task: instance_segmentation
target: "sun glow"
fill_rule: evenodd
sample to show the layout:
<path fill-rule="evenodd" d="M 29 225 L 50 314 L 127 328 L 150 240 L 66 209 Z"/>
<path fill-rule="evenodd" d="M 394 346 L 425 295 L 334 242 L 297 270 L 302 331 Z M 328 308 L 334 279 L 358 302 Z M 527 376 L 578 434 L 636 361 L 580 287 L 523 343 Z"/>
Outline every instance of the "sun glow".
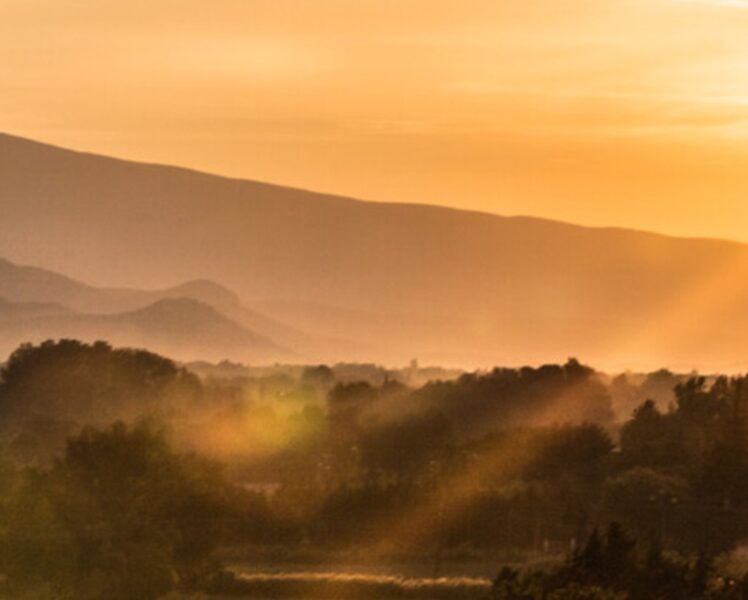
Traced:
<path fill-rule="evenodd" d="M 745 239 L 748 184 L 745 67 L 748 57 L 748 13 L 745 2 L 660 0 L 499 3 L 482 0 L 400 3 L 323 1 L 311 3 L 185 1 L 175 13 L 167 3 L 152 3 L 130 12 L 116 2 L 76 4 L 73 10 L 54 0 L 27 3 L 0 1 L 0 48 L 4 89 L 0 99 L 0 129 L 76 148 L 151 161 L 174 163 L 227 174 L 374 199 L 440 203 L 507 214 L 533 214 L 586 224 L 614 224 L 681 234 Z"/>

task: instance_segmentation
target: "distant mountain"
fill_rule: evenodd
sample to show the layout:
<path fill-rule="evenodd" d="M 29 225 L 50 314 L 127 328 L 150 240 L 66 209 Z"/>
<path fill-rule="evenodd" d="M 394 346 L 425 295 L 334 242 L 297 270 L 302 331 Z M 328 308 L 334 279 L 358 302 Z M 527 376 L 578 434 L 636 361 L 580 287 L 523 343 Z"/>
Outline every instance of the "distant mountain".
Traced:
<path fill-rule="evenodd" d="M 135 309 L 155 302 L 160 299 L 186 297 L 198 300 L 221 309 L 235 308 L 241 304 L 237 295 L 230 290 L 211 281 L 203 280 L 190 281 L 170 288 L 155 290 L 147 290 L 120 288 L 101 288 L 92 286 L 43 268 L 17 265 L 0 257 L 0 297 L 8 298 L 20 302 L 52 302 L 62 304 L 78 311 L 101 313 L 110 313 Z"/>
<path fill-rule="evenodd" d="M 0 297 L 19 303 L 57 303 L 73 308 L 79 309 L 96 303 L 99 291 L 94 288 L 48 270 L 35 267 L 22 267 L 0 258 Z"/>
<path fill-rule="evenodd" d="M 71 310 L 61 305 L 50 303 L 38 303 L 30 302 L 26 303 L 10 302 L 0 297 L 0 322 L 7 321 L 13 321 L 23 319 L 32 319 L 42 317 L 60 316 L 72 314 Z"/>
<path fill-rule="evenodd" d="M 167 298 L 180 298 L 182 297 L 195 299 L 222 310 L 232 310 L 242 305 L 238 295 L 234 292 L 212 281 L 203 279 L 190 281 L 167 289 L 156 294 Z"/>
<path fill-rule="evenodd" d="M 748 363 L 744 341 L 748 335 L 748 248 L 742 244 L 715 240 L 681 239 L 621 229 L 595 229 L 530 218 L 510 218 L 430 206 L 371 203 L 248 181 L 229 179 L 172 167 L 134 163 L 65 150 L 10 136 L 0 136 L 0 254 L 14 261 L 42 265 L 101 285 L 164 289 L 180 281 L 208 279 L 224 283 L 252 307 L 309 335 L 356 340 L 359 350 L 337 348 L 338 357 L 401 362 L 412 356 L 464 366 L 560 360 L 572 354 L 601 366 L 645 368 L 659 366 L 743 369 Z"/>
<path fill-rule="evenodd" d="M 45 269 L 16 265 L 0 258 L 0 332 L 4 338 L 0 342 L 0 354 L 9 352 L 23 341 L 38 341 L 51 337 L 73 337 L 87 340 L 106 339 L 116 344 L 143 346 L 185 359 L 208 358 L 219 360 L 227 358 L 266 362 L 292 359 L 299 356 L 252 329 L 254 325 L 264 332 L 303 336 L 302 334 L 243 306 L 235 293 L 211 281 L 196 280 L 165 289 L 152 291 L 131 289 L 97 288 Z M 231 319 L 230 315 L 237 316 L 238 322 Z"/>
<path fill-rule="evenodd" d="M 6 356 L 20 344 L 26 342 L 38 342 L 51 338 L 74 338 L 86 341 L 105 340 L 119 346 L 143 347 L 182 360 L 203 359 L 217 361 L 232 357 L 249 362 L 271 363 L 275 361 L 294 359 L 293 353 L 250 331 L 224 316 L 212 307 L 193 299 L 181 298 L 162 300 L 136 311 L 116 314 L 82 314 L 69 311 L 31 310 L 45 305 L 0 303 L 0 355 Z M 9 316 L 5 309 L 6 304 L 16 307 Z"/>
<path fill-rule="evenodd" d="M 216 361 L 232 357 L 251 362 L 271 363 L 276 361 L 293 359 L 294 354 L 262 336 L 248 330 L 220 313 L 214 308 L 200 301 L 188 298 L 168 298 L 157 302 L 139 310 L 110 317 L 99 317 L 98 321 L 120 332 L 106 332 L 102 337 L 123 345 L 144 346 L 180 358 L 203 358 Z"/>
<path fill-rule="evenodd" d="M 143 332 L 154 334 L 161 328 L 169 332 L 170 344 L 164 338 L 162 346 L 173 346 L 178 333 L 173 325 L 177 323 L 193 332 L 206 327 L 207 316 L 217 326 L 217 315 L 226 321 L 220 331 L 224 336 L 211 345 L 207 339 L 203 345 L 207 352 L 188 354 L 189 359 L 205 359 L 210 351 L 214 357 L 220 347 L 232 350 L 218 359 L 248 360 L 266 362 L 277 360 L 315 360 L 343 344 L 320 336 L 312 336 L 244 306 L 236 293 L 210 280 L 194 280 L 163 290 L 143 290 L 119 288 L 98 288 L 42 268 L 17 265 L 0 258 L 0 321 L 23 320 L 10 328 L 6 325 L 6 332 L 11 329 L 17 334 L 9 339 L 13 342 L 26 341 L 25 330 L 34 340 L 45 337 L 43 326 L 56 335 L 90 338 L 98 330 L 91 324 L 113 323 L 113 317 L 133 326 L 148 315 L 147 324 L 135 338 L 151 349 L 157 341 L 149 338 Z M 32 317 L 71 317 L 71 318 L 29 322 Z M 239 330 L 229 335 L 228 321 Z M 228 343 L 228 338 L 241 339 L 241 343 Z M 188 308 L 187 299 L 197 302 Z M 164 320 L 160 327 L 156 321 L 159 317 Z M 121 330 L 117 338 L 124 338 Z M 11 343 L 6 338 L 4 347 Z M 173 355 L 182 355 L 178 349 Z M 200 304 L 204 310 L 195 309 Z M 109 319 L 93 319 L 105 316 Z"/>

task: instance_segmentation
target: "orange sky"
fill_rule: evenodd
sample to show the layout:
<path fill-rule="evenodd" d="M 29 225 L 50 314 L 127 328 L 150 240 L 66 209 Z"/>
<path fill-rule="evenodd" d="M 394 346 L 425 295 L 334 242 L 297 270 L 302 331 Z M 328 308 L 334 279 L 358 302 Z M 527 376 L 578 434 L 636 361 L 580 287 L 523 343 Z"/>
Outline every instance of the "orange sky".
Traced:
<path fill-rule="evenodd" d="M 729 0 L 133 0 L 0 0 L 0 130 L 63 145 L 142 160 L 180 164 L 205 170 L 379 200 L 429 202 L 509 214 L 533 214 L 581 223 L 629 226 L 687 235 L 706 235 L 748 240 L 748 2 Z"/>

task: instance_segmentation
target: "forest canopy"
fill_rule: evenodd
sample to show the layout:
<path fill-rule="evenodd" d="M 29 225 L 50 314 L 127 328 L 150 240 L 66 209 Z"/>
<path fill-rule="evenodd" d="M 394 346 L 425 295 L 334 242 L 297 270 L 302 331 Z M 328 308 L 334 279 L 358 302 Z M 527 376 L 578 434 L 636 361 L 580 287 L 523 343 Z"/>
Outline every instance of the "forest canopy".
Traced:
<path fill-rule="evenodd" d="M 150 352 L 65 340 L 18 348 L 0 372 L 0 574 L 9 598 L 32 592 L 41 598 L 157 598 L 171 590 L 210 589 L 226 584 L 224 567 L 236 556 L 360 553 L 373 557 L 410 556 L 439 565 L 450 556 L 579 558 L 595 531 L 606 531 L 613 523 L 644 552 L 675 552 L 686 562 L 731 551 L 748 533 L 746 378 L 680 376 L 666 372 L 610 377 L 572 359 L 564 364 L 477 372 L 413 387 L 404 374 L 360 366 L 317 365 L 251 371 L 230 365 L 202 365 L 196 372 Z M 493 589 L 498 598 L 516 598 L 506 590 L 537 586 L 522 574 L 505 573 Z M 642 400 L 629 416 L 615 414 L 635 399 Z M 669 403 L 662 400 L 662 381 L 673 382 Z M 632 573 L 641 567 L 632 554 Z M 656 398 L 640 399 L 650 389 Z"/>

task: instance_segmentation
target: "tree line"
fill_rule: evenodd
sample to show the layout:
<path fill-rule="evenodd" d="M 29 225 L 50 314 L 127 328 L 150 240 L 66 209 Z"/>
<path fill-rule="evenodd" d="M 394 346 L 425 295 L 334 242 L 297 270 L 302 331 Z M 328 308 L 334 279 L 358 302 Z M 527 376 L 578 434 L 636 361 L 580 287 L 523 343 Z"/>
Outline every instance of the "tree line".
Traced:
<path fill-rule="evenodd" d="M 697 560 L 727 552 L 748 534 L 748 441 L 748 378 L 686 376 L 675 380 L 671 405 L 644 399 L 627 420 L 616 419 L 612 402 L 626 382 L 607 378 L 573 359 L 564 364 L 474 373 L 413 388 L 399 380 L 340 382 L 329 366 L 310 366 L 295 376 L 201 378 L 165 358 L 147 352 L 66 340 L 19 348 L 0 371 L 0 578 L 8 597 L 73 598 L 156 598 L 172 589 L 208 589 L 223 577 L 220 560 L 240 548 L 249 559 L 275 552 L 331 553 L 363 548 L 375 555 L 416 556 L 435 564 L 460 556 L 573 558 L 555 576 L 505 572 L 493 590 L 498 598 L 549 598 L 554 585 L 606 588 L 596 574 L 574 579 L 583 564 L 605 564 L 608 558 L 593 558 L 595 546 L 636 538 L 639 550 L 628 552 L 629 573 L 645 573 L 646 556 L 661 554 L 661 569 L 686 573 L 679 584 L 697 599 Z M 612 592 L 642 598 L 636 590 L 615 585 Z"/>

